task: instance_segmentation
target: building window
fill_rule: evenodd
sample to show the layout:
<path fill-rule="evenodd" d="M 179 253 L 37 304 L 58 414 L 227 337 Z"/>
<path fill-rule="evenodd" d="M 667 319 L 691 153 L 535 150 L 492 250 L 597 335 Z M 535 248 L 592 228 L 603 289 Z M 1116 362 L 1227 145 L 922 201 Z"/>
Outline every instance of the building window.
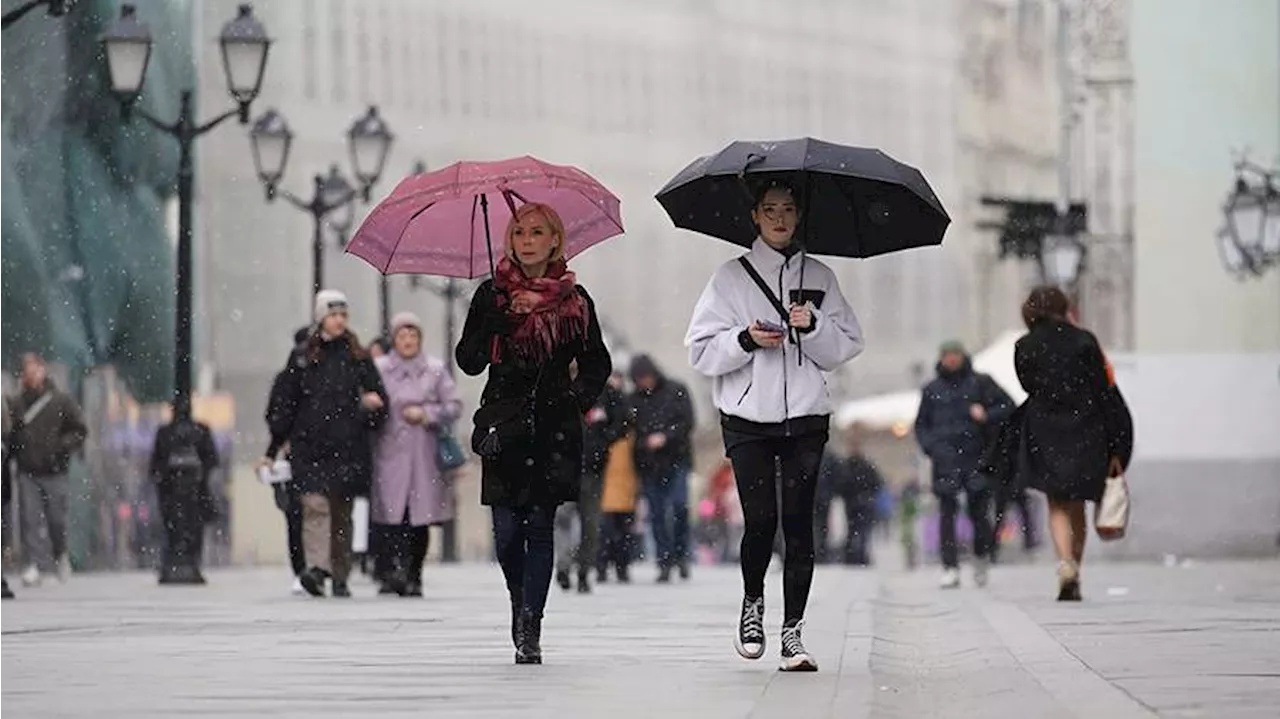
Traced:
<path fill-rule="evenodd" d="M 383 39 L 380 45 L 380 71 L 382 82 L 382 101 L 390 105 L 396 104 L 396 92 L 395 80 L 399 74 L 394 70 L 392 56 L 393 50 L 404 35 L 402 27 L 398 27 L 388 21 L 388 4 L 382 3 L 378 5 L 378 20 L 376 30 L 377 35 Z"/>
<path fill-rule="evenodd" d="M 367 3 L 362 2 L 356 5 L 356 43 L 357 85 L 360 89 L 360 97 L 363 102 L 369 102 L 371 98 L 370 85 L 372 81 L 371 70 L 371 52 L 368 27 L 369 22 L 367 13 L 368 7 Z"/>
<path fill-rule="evenodd" d="M 315 100 L 317 95 L 317 59 L 316 54 L 317 48 L 315 7 L 314 3 L 304 3 L 303 8 L 303 87 L 304 97 L 309 100 Z"/>
<path fill-rule="evenodd" d="M 333 80 L 332 91 L 332 98 L 334 102 L 345 102 L 347 94 L 347 40 L 344 30 L 345 26 L 344 19 L 344 0 L 330 0 L 330 40 L 332 48 L 332 61 L 330 67 Z"/>

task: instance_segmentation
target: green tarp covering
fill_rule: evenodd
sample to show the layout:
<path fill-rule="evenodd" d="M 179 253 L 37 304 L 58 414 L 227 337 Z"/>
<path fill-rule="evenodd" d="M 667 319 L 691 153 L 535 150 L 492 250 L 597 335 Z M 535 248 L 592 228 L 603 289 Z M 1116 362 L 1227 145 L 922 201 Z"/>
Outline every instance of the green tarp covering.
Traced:
<path fill-rule="evenodd" d="M 19 354 L 35 350 L 68 366 L 73 378 L 95 365 L 114 364 L 139 400 L 168 400 L 172 385 L 174 293 L 173 253 L 164 225 L 164 201 L 174 192 L 178 151 L 176 141 L 135 117 L 126 123 L 108 89 L 107 69 L 97 38 L 120 10 L 114 0 L 81 0 L 67 17 L 53 20 L 38 9 L 3 32 L 3 61 L 3 168 L 0 276 L 4 368 L 15 368 Z M 155 42 L 140 106 L 163 120 L 176 119 L 180 90 L 194 86 L 190 2 L 158 1 L 139 2 L 139 17 L 150 25 Z M 5 10 L 18 4 L 5 0 Z"/>

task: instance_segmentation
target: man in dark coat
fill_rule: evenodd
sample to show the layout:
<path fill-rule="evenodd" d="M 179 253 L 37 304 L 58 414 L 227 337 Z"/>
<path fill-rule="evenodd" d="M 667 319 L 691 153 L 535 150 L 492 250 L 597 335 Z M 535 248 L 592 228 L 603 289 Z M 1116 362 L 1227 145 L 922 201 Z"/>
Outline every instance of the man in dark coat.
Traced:
<path fill-rule="evenodd" d="M 205 580 L 200 571 L 205 524 L 213 518 L 213 507 L 208 482 L 210 472 L 217 467 L 220 461 L 210 427 L 187 418 L 161 426 L 157 431 L 148 473 L 155 482 L 166 538 L 159 579 L 161 584 L 203 584 Z"/>
<path fill-rule="evenodd" d="M 632 362 L 630 372 L 635 388 L 631 401 L 636 436 L 635 461 L 648 507 L 658 556 L 659 583 L 669 582 L 672 568 L 678 568 L 682 580 L 689 578 L 689 495 L 688 478 L 692 468 L 692 434 L 694 427 L 694 411 L 687 387 L 665 376 L 652 359 L 640 354 Z"/>
<path fill-rule="evenodd" d="M 87 429 L 78 404 L 48 377 L 46 362 L 37 354 L 26 354 L 22 360 L 21 389 L 9 402 L 18 426 L 12 437 L 12 455 L 20 484 L 21 542 L 26 569 L 23 574 L 23 582 L 32 586 L 40 581 L 39 562 L 46 553 L 43 538 L 47 529 L 49 562 L 56 570 L 60 580 L 65 581 L 70 575 L 67 534 L 69 480 L 67 474 L 72 456 L 81 449 L 87 436 Z"/>
<path fill-rule="evenodd" d="M 964 496 L 974 535 L 975 581 L 980 587 L 987 582 L 987 568 L 993 536 L 989 514 L 992 488 L 979 470 L 985 447 L 999 425 L 1015 409 L 1012 400 L 989 376 L 974 371 L 969 357 L 962 344 L 952 341 L 942 345 L 935 379 L 924 388 L 915 427 L 916 439 L 933 464 L 933 492 L 939 501 L 941 553 L 944 570 L 941 587 L 956 588 L 960 582 L 956 526 L 960 497 Z"/>
<path fill-rule="evenodd" d="M 884 481 L 876 466 L 862 453 L 860 438 L 856 427 L 851 431 L 849 456 L 842 458 L 829 451 L 825 453 L 819 471 L 817 495 L 815 506 L 817 548 L 820 561 L 831 561 L 828 541 L 830 505 L 835 498 L 840 498 L 844 507 L 847 526 L 845 545 L 841 557 L 844 564 L 866 566 L 871 564 L 869 547 L 876 514 L 876 500 Z"/>

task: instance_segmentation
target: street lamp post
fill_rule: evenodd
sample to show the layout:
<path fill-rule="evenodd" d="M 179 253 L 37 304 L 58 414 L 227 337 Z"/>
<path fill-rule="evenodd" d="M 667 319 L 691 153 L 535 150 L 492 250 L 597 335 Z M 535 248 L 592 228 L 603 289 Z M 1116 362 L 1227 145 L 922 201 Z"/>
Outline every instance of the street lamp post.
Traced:
<path fill-rule="evenodd" d="M 135 113 L 156 128 L 174 138 L 180 144 L 177 183 L 179 209 L 176 260 L 176 307 L 173 421 L 158 431 L 151 465 L 157 476 L 168 541 L 160 576 L 161 584 L 196 584 L 205 582 L 199 568 L 203 532 L 206 472 L 217 460 L 208 428 L 191 420 L 192 348 L 193 172 L 193 146 L 197 139 L 234 116 L 243 124 L 248 122 L 250 103 L 259 95 L 271 41 L 247 4 L 239 7 L 237 16 L 223 27 L 219 40 L 229 93 L 238 106 L 200 125 L 193 116 L 193 90 L 182 90 L 178 117 L 173 123 L 160 120 L 134 105 L 141 93 L 153 46 L 149 27 L 137 17 L 134 5 L 124 4 L 119 19 L 99 38 L 108 64 L 111 88 L 120 102 L 126 121 Z"/>
<path fill-rule="evenodd" d="M 311 199 L 303 199 L 280 187 L 289 156 L 293 135 L 284 118 L 274 110 L 269 110 L 254 123 L 250 136 L 256 171 L 265 189 L 268 203 L 281 195 L 294 207 L 311 215 L 313 223 L 312 246 L 313 277 L 311 285 L 312 297 L 324 287 L 324 242 L 323 227 L 327 224 L 336 231 L 340 243 L 344 243 L 353 223 L 355 199 L 359 196 L 368 197 L 372 186 L 379 180 L 393 137 L 381 120 L 375 125 L 368 122 L 369 117 L 377 118 L 377 109 L 371 107 L 367 114 L 356 120 L 348 134 L 353 161 L 362 162 L 354 168 L 360 186 L 354 189 L 342 175 L 337 165 L 331 165 L 327 175 L 314 175 Z"/>
<path fill-rule="evenodd" d="M 6 29 L 31 11 L 42 6 L 47 6 L 48 16 L 57 18 L 65 16 L 74 6 L 78 0 L 29 0 L 24 3 L 3 14 L 0 20 L 0 29 Z"/>

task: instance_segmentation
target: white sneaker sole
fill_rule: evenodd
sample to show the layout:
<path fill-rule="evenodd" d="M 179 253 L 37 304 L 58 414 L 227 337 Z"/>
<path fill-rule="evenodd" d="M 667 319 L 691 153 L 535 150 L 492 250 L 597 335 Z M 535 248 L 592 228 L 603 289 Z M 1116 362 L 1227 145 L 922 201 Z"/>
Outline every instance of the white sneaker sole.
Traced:
<path fill-rule="evenodd" d="M 818 672 L 818 665 L 808 654 L 801 654 L 794 657 L 780 659 L 779 671 L 786 672 Z"/>
<path fill-rule="evenodd" d="M 741 657 L 748 660 L 758 660 L 765 654 L 765 643 L 759 643 L 758 649 L 750 648 L 742 643 L 740 637 L 735 635 L 734 640 L 734 648 Z"/>

